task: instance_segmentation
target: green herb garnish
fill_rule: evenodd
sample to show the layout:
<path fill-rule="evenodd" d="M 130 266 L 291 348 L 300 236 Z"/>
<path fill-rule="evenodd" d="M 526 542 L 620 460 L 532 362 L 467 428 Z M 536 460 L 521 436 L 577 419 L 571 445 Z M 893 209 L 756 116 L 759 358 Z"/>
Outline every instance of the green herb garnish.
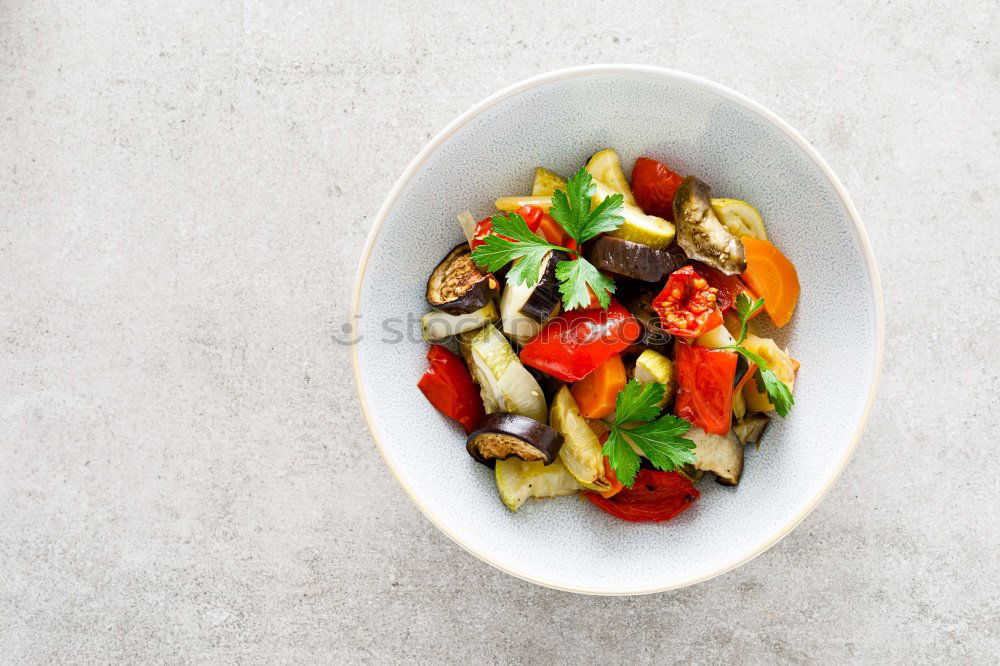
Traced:
<path fill-rule="evenodd" d="M 519 214 L 513 213 L 506 216 L 499 215 L 492 217 L 494 233 L 483 238 L 483 243 L 472 252 L 473 261 L 491 271 L 498 270 L 508 263 L 514 262 L 508 274 L 508 282 L 530 286 L 537 282 L 542 262 L 548 252 L 555 250 L 576 254 L 574 250 L 550 243 L 531 232 Z M 567 181 L 565 190 L 555 190 L 549 215 L 576 241 L 577 247 L 599 234 L 617 229 L 624 222 L 619 212 L 623 205 L 623 194 L 610 195 L 592 209 L 592 199 L 595 191 L 592 176 L 582 167 L 578 173 Z M 591 301 L 588 286 L 595 294 L 602 308 L 607 308 L 615 288 L 614 281 L 603 275 L 589 262 L 581 256 L 577 259 L 560 261 L 555 268 L 565 310 L 587 307 Z"/>
<path fill-rule="evenodd" d="M 606 456 L 619 481 L 627 487 L 632 487 L 640 464 L 639 456 L 632 448 L 631 443 L 638 447 L 656 468 L 670 472 L 680 465 L 695 462 L 695 442 L 682 437 L 692 426 L 689 422 L 681 418 L 668 414 L 658 417 L 661 410 L 660 404 L 664 396 L 665 386 L 659 383 L 641 384 L 633 378 L 617 396 L 615 413 L 610 433 L 602 451 Z"/>
<path fill-rule="evenodd" d="M 737 297 L 736 304 L 736 310 L 741 320 L 739 337 L 734 345 L 730 345 L 720 348 L 734 351 L 741 354 L 750 362 L 756 365 L 759 371 L 756 381 L 759 390 L 766 393 L 770 402 L 774 405 L 776 412 L 782 417 L 786 416 L 794 403 L 794 399 L 787 385 L 779 379 L 775 373 L 769 369 L 767 361 L 757 354 L 748 350 L 741 346 L 747 336 L 748 322 L 751 316 L 764 306 L 764 298 L 753 301 L 742 292 Z"/>

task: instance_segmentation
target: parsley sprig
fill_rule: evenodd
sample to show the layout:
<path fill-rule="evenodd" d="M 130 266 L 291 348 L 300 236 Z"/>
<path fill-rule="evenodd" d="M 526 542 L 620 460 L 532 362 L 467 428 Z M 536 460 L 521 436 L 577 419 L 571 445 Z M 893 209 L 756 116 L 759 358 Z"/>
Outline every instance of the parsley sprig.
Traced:
<path fill-rule="evenodd" d="M 627 487 L 632 487 L 640 464 L 639 456 L 632 448 L 633 443 L 646 456 L 655 467 L 665 471 L 671 471 L 681 465 L 695 462 L 695 442 L 683 437 L 692 424 L 681 418 L 668 414 L 659 416 L 666 386 L 659 383 L 641 384 L 633 378 L 617 396 L 614 418 L 611 424 L 611 431 L 602 451 L 620 482 Z"/>
<path fill-rule="evenodd" d="M 484 244 L 473 250 L 472 259 L 492 272 L 513 261 L 508 277 L 509 282 L 531 286 L 537 282 L 542 261 L 548 252 L 555 250 L 576 254 L 574 250 L 550 243 L 531 232 L 519 214 L 513 213 L 506 216 L 499 215 L 491 217 L 494 233 L 484 237 Z M 565 190 L 555 190 L 549 215 L 576 241 L 577 247 L 601 233 L 615 230 L 622 224 L 623 218 L 619 213 L 623 205 L 623 194 L 610 195 L 592 209 L 592 201 L 595 189 L 592 178 L 584 167 L 567 181 Z M 587 307 L 591 301 L 588 286 L 596 295 L 602 309 L 610 305 L 610 296 L 615 290 L 614 281 L 603 275 L 588 261 L 581 257 L 559 262 L 555 268 L 565 310 Z"/>
<path fill-rule="evenodd" d="M 748 350 L 741 346 L 746 338 L 749 319 L 764 306 L 764 298 L 752 300 L 743 293 L 739 293 L 735 304 L 737 313 L 741 319 L 740 328 L 740 334 L 735 344 L 726 346 L 721 348 L 740 353 L 750 362 L 756 365 L 759 371 L 756 378 L 758 389 L 767 394 L 769 400 L 774 406 L 777 413 L 782 417 L 786 416 L 794 403 L 794 399 L 787 385 L 779 379 L 775 373 L 769 369 L 767 361 L 757 354 Z"/>

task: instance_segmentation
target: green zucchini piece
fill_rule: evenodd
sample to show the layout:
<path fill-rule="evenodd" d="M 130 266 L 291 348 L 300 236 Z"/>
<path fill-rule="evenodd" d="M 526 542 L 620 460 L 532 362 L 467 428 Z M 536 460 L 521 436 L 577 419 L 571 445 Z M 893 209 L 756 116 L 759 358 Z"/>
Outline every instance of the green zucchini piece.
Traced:
<path fill-rule="evenodd" d="M 638 206 L 623 171 L 619 157 L 613 149 L 605 149 L 593 155 L 586 165 L 586 169 L 595 180 L 605 185 L 615 192 L 623 194 L 624 203 L 630 206 Z"/>
<path fill-rule="evenodd" d="M 664 398 L 660 404 L 661 408 L 669 405 L 672 401 L 677 388 L 677 381 L 673 363 L 668 357 L 648 348 L 642 352 L 636 360 L 634 373 L 634 377 L 640 384 L 659 383 L 665 385 Z"/>
<path fill-rule="evenodd" d="M 526 462 L 512 457 L 505 460 L 497 461 L 495 467 L 495 477 L 500 498 L 507 508 L 514 512 L 529 498 L 542 498 L 571 495 L 579 491 L 581 487 L 577 480 L 570 474 L 564 464 L 558 459 L 546 466 L 542 461 Z"/>
<path fill-rule="evenodd" d="M 532 189 L 532 196 L 538 197 L 543 196 L 551 197 L 556 189 L 566 190 L 566 181 L 561 176 L 550 170 L 540 167 L 536 167 L 534 177 Z"/>

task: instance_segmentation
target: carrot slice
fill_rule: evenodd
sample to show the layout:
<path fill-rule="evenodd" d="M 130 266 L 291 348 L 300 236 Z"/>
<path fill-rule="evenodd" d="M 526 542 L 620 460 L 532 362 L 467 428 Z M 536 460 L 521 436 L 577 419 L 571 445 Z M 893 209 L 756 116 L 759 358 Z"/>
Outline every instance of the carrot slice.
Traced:
<path fill-rule="evenodd" d="M 571 385 L 570 391 L 583 417 L 594 419 L 603 418 L 614 412 L 617 395 L 625 386 L 627 381 L 624 365 L 619 354 L 615 354 L 581 380 Z"/>
<path fill-rule="evenodd" d="M 764 308 L 776 326 L 783 327 L 791 318 L 798 300 L 800 288 L 796 270 L 792 262 L 768 241 L 746 236 L 741 238 L 746 253 L 746 270 L 741 274 L 744 280 L 756 294 L 765 299 Z"/>

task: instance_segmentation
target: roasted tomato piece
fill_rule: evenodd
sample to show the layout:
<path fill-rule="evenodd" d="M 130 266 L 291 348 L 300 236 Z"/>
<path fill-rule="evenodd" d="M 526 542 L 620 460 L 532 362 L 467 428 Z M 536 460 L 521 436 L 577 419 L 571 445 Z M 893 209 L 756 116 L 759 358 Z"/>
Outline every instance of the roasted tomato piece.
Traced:
<path fill-rule="evenodd" d="M 645 213 L 673 220 L 673 201 L 675 193 L 684 180 L 662 163 L 650 158 L 640 157 L 635 163 L 632 174 L 632 191 L 637 202 Z"/>
<path fill-rule="evenodd" d="M 672 273 L 663 289 L 653 302 L 652 306 L 659 316 L 662 327 L 675 336 L 686 338 L 694 338 L 723 323 L 722 315 L 717 306 L 717 297 L 718 289 L 710 286 L 705 278 L 698 274 L 691 265 L 683 267 Z"/>
<path fill-rule="evenodd" d="M 738 275 L 727 275 L 716 269 L 706 265 L 698 263 L 693 265 L 696 272 L 706 280 L 709 286 L 716 289 L 716 304 L 723 313 L 734 307 L 738 294 L 743 293 L 752 301 L 756 300 L 756 296 Z M 755 318 L 760 310 L 754 314 Z"/>
<path fill-rule="evenodd" d="M 709 433 L 724 435 L 728 432 L 731 425 L 733 388 L 737 364 L 737 352 L 714 349 L 691 344 L 679 343 L 675 345 L 675 368 L 678 384 L 675 400 L 675 414 Z"/>

